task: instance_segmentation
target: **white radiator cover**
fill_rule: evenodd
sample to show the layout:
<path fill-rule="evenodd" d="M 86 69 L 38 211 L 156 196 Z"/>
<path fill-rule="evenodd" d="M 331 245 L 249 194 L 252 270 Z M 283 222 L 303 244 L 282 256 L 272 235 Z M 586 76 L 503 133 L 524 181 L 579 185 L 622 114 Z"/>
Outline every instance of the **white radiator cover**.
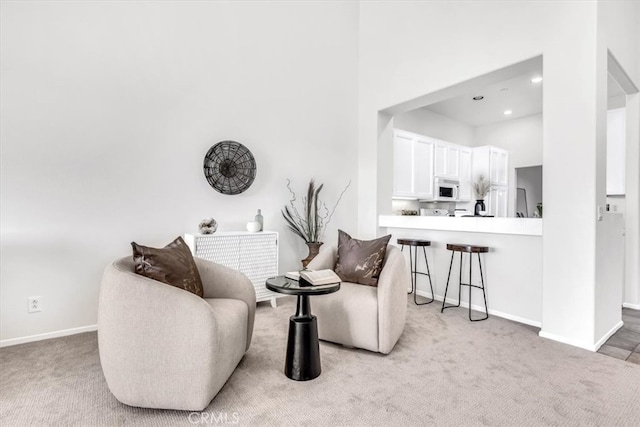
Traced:
<path fill-rule="evenodd" d="M 246 275 L 255 287 L 257 302 L 270 300 L 272 305 L 275 306 L 275 299 L 283 295 L 272 292 L 266 289 L 266 278 L 278 276 L 278 232 L 266 231 L 254 233 L 239 231 L 237 232 L 219 232 L 212 234 L 185 234 L 184 239 L 192 251 L 193 255 L 228 267 L 239 271 Z"/>

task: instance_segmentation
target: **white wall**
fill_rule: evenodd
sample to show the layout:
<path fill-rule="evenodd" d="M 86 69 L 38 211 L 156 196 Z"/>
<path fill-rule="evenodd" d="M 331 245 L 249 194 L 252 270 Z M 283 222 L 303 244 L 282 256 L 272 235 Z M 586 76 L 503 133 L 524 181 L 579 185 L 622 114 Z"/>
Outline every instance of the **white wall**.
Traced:
<path fill-rule="evenodd" d="M 640 310 L 640 235 L 640 149 L 640 96 L 637 91 L 640 86 L 640 2 L 600 1 L 598 5 L 598 26 L 596 74 L 598 81 L 596 120 L 597 126 L 597 175 L 596 184 L 597 206 L 604 206 L 607 202 L 607 86 L 608 72 L 617 66 L 623 70 L 631 84 L 627 86 L 628 93 L 635 92 L 626 98 L 627 114 L 626 119 L 625 176 L 625 199 L 624 278 L 611 275 L 610 253 L 615 253 L 615 247 L 611 241 L 611 230 L 606 221 L 596 222 L 597 243 L 595 264 L 596 276 L 596 339 L 605 331 L 621 322 L 618 298 L 600 298 L 612 286 L 619 287 L 624 285 L 624 304 Z M 635 86 L 631 92 L 629 86 Z"/>
<path fill-rule="evenodd" d="M 466 146 L 473 146 L 474 138 L 474 127 L 428 110 L 421 108 L 394 116 L 393 121 L 395 128 L 443 140 L 449 142 Z"/>
<path fill-rule="evenodd" d="M 303 192 L 311 177 L 325 183 L 326 200 L 333 203 L 349 180 L 353 180 L 329 227 L 325 242 L 336 242 L 337 226 L 356 234 L 357 43 L 358 8 L 356 3 L 286 2 L 2 2 L 1 25 L 2 54 L 1 289 L 1 341 L 95 324 L 100 278 L 105 265 L 117 257 L 130 254 L 130 241 L 160 247 L 182 233 L 196 231 L 201 218 L 216 217 L 222 230 L 239 230 L 262 208 L 266 229 L 280 231 L 280 271 L 292 270 L 307 253 L 303 243 L 284 228 L 279 209 L 288 201 L 286 178 L 292 179 L 296 189 Z M 258 175 L 251 188 L 239 196 L 225 196 L 214 191 L 206 182 L 202 169 L 204 155 L 215 142 L 229 138 L 245 144 L 257 159 Z M 27 297 L 42 296 L 43 312 L 27 315 Z"/>
<path fill-rule="evenodd" d="M 622 326 L 621 307 L 623 299 L 624 265 L 624 249 L 625 243 L 624 234 L 624 218 L 622 214 L 616 213 L 604 213 L 602 224 L 598 229 L 598 236 L 599 242 L 596 256 L 600 261 L 596 270 L 596 279 L 597 283 L 595 296 L 596 306 L 595 317 L 595 335 L 598 347 L 604 343 L 616 330 Z"/>
<path fill-rule="evenodd" d="M 540 165 L 542 164 L 542 142 L 543 120 L 542 114 L 537 114 L 520 118 L 477 127 L 474 130 L 473 146 L 492 145 L 509 151 L 509 166 L 511 169 L 515 168 Z"/>
<path fill-rule="evenodd" d="M 542 113 L 517 119 L 500 122 L 475 128 L 474 141 L 474 146 L 492 145 L 507 150 L 509 154 L 508 177 L 509 177 L 508 216 L 515 216 L 516 190 L 516 179 L 515 168 L 542 165 L 542 136 L 543 126 Z"/>
<path fill-rule="evenodd" d="M 389 161 L 378 148 L 384 144 L 379 139 L 378 112 L 428 94 L 434 94 L 458 83 L 542 54 L 544 63 L 543 126 L 543 152 L 545 198 L 543 250 L 542 335 L 582 347 L 594 348 L 595 270 L 593 266 L 596 253 L 596 208 L 599 197 L 595 188 L 583 183 L 597 181 L 596 110 L 600 108 L 598 90 L 604 83 L 596 72 L 597 4 L 588 2 L 401 2 L 361 2 L 360 7 L 360 27 L 359 102 L 360 106 L 359 207 L 359 226 L 361 236 L 378 234 L 376 214 L 381 211 L 382 201 L 390 199 L 390 191 L 385 184 L 391 180 L 389 169 L 384 167 Z M 630 55 L 622 55 L 624 61 L 637 61 L 637 51 Z M 628 37 L 632 34 L 626 26 L 617 31 Z M 638 24 L 635 11 L 629 19 Z M 626 7 L 636 9 L 636 5 L 628 3 Z M 565 215 L 574 210 L 576 215 Z"/>
<path fill-rule="evenodd" d="M 620 108 L 607 111 L 606 157 L 606 195 L 625 195 L 625 156 L 626 134 L 626 108 Z"/>

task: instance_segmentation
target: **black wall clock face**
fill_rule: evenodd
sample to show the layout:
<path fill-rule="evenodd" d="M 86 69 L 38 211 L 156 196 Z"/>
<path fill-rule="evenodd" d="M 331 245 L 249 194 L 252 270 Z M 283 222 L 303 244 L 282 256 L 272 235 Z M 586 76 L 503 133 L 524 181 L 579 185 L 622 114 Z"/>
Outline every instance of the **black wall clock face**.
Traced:
<path fill-rule="evenodd" d="M 217 191 L 223 194 L 231 195 L 240 194 L 249 188 L 255 179 L 256 171 L 256 162 L 251 152 L 243 145 L 234 141 L 221 141 L 210 148 L 207 153 L 204 160 L 204 174 L 209 184 Z"/>

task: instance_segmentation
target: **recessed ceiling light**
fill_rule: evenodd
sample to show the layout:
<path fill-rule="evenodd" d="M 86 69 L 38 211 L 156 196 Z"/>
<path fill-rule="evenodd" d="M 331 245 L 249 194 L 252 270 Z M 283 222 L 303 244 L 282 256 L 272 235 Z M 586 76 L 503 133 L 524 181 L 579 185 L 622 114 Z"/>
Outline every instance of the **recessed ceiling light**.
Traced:
<path fill-rule="evenodd" d="M 504 91 L 502 92 L 507 91 L 510 89 L 506 87 L 505 88 L 501 88 L 500 91 Z"/>
<path fill-rule="evenodd" d="M 474 96 L 472 99 L 476 101 L 481 100 L 485 97 L 481 96 Z"/>
<path fill-rule="evenodd" d="M 543 79 L 542 77 L 538 76 L 539 77 L 535 77 L 530 80 L 532 84 L 533 83 L 538 83 L 542 81 Z"/>
<path fill-rule="evenodd" d="M 506 110 L 502 113 L 505 115 L 510 115 L 512 114 L 512 110 Z"/>

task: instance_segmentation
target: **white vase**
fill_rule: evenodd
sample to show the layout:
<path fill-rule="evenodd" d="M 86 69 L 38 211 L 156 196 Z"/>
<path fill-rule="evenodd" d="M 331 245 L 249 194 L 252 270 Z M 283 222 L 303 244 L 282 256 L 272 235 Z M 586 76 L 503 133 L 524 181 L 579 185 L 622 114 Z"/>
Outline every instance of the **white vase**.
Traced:
<path fill-rule="evenodd" d="M 257 232 L 261 230 L 261 223 L 256 221 L 251 221 L 246 224 L 247 231 L 254 233 L 252 232 Z"/>

